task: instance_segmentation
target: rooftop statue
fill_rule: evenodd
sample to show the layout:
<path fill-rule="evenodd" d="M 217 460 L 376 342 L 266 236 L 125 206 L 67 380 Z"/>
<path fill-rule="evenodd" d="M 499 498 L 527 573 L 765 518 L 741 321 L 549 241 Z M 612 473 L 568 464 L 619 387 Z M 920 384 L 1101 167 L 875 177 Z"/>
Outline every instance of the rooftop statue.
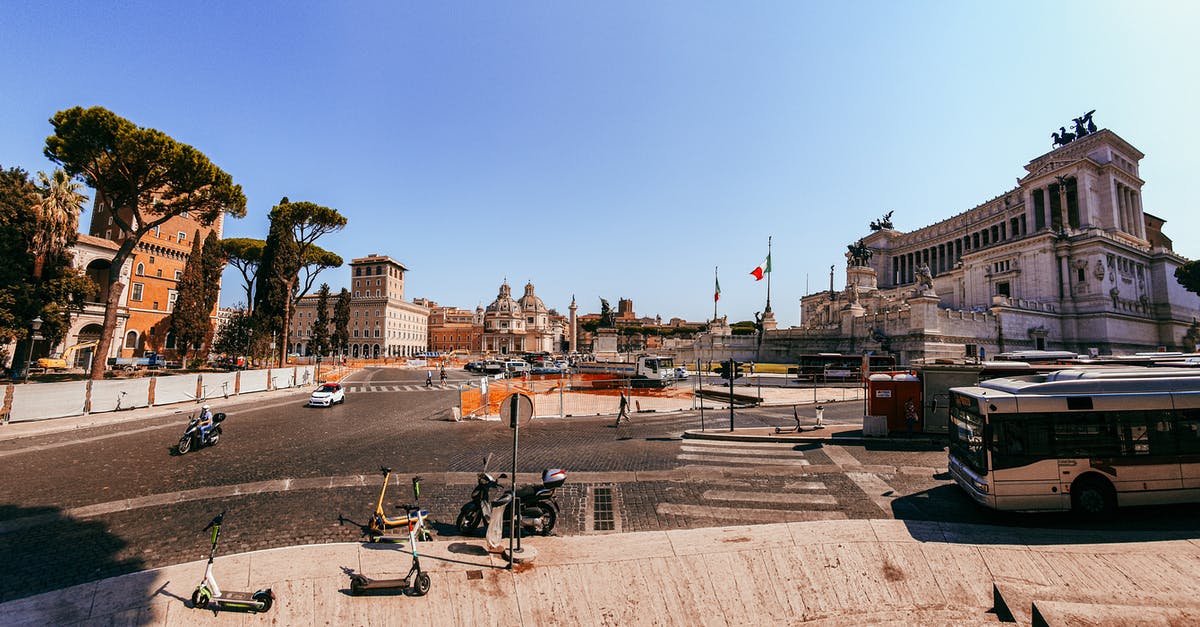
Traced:
<path fill-rule="evenodd" d="M 872 231 L 877 231 L 885 229 L 894 229 L 891 218 L 894 213 L 894 210 L 888 212 L 881 218 L 871 222 L 869 226 Z"/>
<path fill-rule="evenodd" d="M 1081 116 L 1072 120 L 1074 132 L 1068 132 L 1065 127 L 1060 127 L 1059 133 L 1052 133 L 1053 147 L 1056 148 L 1063 146 L 1075 140 L 1096 132 L 1097 128 L 1091 119 L 1096 110 L 1092 110 Z"/>
<path fill-rule="evenodd" d="M 864 244 L 863 240 L 860 240 L 854 244 L 847 246 L 848 251 L 846 255 L 849 265 L 854 266 L 866 266 L 873 254 L 873 250 Z"/>

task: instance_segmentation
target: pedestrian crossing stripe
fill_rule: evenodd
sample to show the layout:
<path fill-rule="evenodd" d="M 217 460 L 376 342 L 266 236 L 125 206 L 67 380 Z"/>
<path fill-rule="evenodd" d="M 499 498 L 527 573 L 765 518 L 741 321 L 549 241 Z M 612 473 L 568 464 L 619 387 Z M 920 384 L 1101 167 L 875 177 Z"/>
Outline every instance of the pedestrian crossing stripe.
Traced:
<path fill-rule="evenodd" d="M 792 457 L 733 456 L 707 455 L 682 453 L 678 455 L 676 459 L 687 461 L 694 461 L 718 463 L 723 465 L 734 464 L 777 465 L 811 465 L 808 459 Z"/>
<path fill-rule="evenodd" d="M 432 386 L 418 385 L 392 385 L 388 386 L 380 385 L 346 385 L 347 392 L 370 393 L 410 391 L 427 391 L 431 390 L 446 391 L 454 391 L 458 389 L 457 386 L 446 384 L 436 384 Z"/>

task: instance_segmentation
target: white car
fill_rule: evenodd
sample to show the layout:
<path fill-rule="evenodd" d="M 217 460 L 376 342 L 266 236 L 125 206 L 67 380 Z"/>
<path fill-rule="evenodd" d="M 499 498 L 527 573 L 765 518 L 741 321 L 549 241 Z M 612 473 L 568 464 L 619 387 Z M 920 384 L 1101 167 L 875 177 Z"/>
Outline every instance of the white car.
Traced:
<path fill-rule="evenodd" d="M 345 390 L 339 383 L 325 383 L 311 394 L 308 405 L 313 406 L 331 406 L 335 404 L 345 402 Z"/>

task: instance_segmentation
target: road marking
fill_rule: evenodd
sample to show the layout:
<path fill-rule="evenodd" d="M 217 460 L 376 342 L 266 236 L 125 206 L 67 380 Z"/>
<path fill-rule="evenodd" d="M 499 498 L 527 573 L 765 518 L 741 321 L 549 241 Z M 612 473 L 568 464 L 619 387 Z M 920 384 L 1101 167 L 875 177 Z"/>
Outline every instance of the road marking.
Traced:
<path fill-rule="evenodd" d="M 844 520 L 848 517 L 841 511 L 815 510 L 782 510 L 723 507 L 668 503 L 659 503 L 656 507 L 656 513 L 661 516 L 679 516 L 725 520 L 768 523 L 777 522 L 799 522 L 823 520 Z"/>
<path fill-rule="evenodd" d="M 821 451 L 825 453 L 836 466 L 860 466 L 863 464 L 847 451 L 842 445 L 822 444 Z"/>
<path fill-rule="evenodd" d="M 702 495 L 703 499 L 726 501 L 745 501 L 784 504 L 815 505 L 828 505 L 837 506 L 837 499 L 831 495 L 811 494 L 801 494 L 782 492 L 752 492 L 736 490 L 707 490 Z"/>
<path fill-rule="evenodd" d="M 745 463 L 763 465 L 810 465 L 809 460 L 801 458 L 754 457 L 746 456 L 740 457 L 712 455 L 686 454 L 679 454 L 676 459 L 690 461 L 702 461 L 720 463 Z"/>
<path fill-rule="evenodd" d="M 719 448 L 703 447 L 687 444 L 683 444 L 681 448 L 683 452 L 696 453 L 703 453 L 730 454 L 763 455 L 764 453 L 779 454 L 785 454 L 793 451 L 789 449 L 774 449 L 736 448 L 732 447 L 726 448 Z"/>
<path fill-rule="evenodd" d="M 798 481 L 785 484 L 783 487 L 784 490 L 824 490 L 828 488 L 824 483 L 813 481 Z"/>
<path fill-rule="evenodd" d="M 689 439 L 687 445 L 696 446 L 702 446 L 716 448 L 744 448 L 786 450 L 795 450 L 797 444 L 793 443 L 757 442 L 723 441 L 715 440 Z"/>
<path fill-rule="evenodd" d="M 875 473 L 847 472 L 844 474 L 849 478 L 882 510 L 889 515 L 893 513 L 891 505 L 893 500 L 898 497 L 894 490 Z"/>
<path fill-rule="evenodd" d="M 27 452 L 35 452 L 97 441 L 117 437 L 122 437 L 138 433 L 168 428 L 177 429 L 187 424 L 178 422 L 171 422 L 161 425 L 144 427 L 136 429 L 121 429 L 112 433 L 50 444 L 33 446 L 7 451 L 0 452 L 0 458 Z M 301 398 L 294 398 L 289 400 L 285 400 L 246 407 L 248 411 L 263 409 L 269 409 L 282 406 L 296 405 L 301 402 Z M 136 420 L 153 420 L 163 416 L 155 416 Z M 93 425 L 86 428 L 102 428 L 108 425 Z M 182 414 L 188 411 L 181 409 L 178 413 Z M 121 423 L 115 423 L 111 426 L 115 426 Z M 32 435 L 24 437 L 35 437 Z M 196 411 L 193 407 L 192 412 Z M 165 405 L 161 407 L 170 407 Z"/>

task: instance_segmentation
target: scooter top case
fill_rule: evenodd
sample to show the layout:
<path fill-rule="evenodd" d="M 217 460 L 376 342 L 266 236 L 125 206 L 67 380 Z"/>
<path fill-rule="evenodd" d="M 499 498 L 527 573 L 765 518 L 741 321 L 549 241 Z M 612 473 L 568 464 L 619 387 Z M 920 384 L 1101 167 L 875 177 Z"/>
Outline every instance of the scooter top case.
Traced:
<path fill-rule="evenodd" d="M 545 469 L 542 474 L 542 482 L 544 487 L 550 489 L 554 489 L 561 486 L 566 481 L 567 474 L 564 469 L 554 468 L 556 469 Z"/>

